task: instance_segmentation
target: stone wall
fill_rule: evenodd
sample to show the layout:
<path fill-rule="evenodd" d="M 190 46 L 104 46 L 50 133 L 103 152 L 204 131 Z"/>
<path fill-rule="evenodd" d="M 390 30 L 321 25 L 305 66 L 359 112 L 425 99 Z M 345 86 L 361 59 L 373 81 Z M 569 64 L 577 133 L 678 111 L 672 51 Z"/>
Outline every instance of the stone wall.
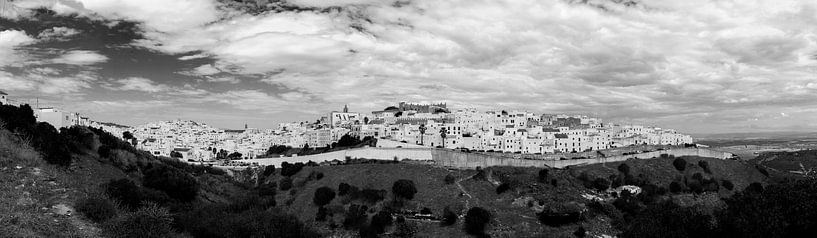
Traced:
<path fill-rule="evenodd" d="M 432 160 L 432 149 L 428 148 L 417 149 L 413 148 L 380 148 L 369 147 L 365 148 L 361 148 L 337 151 L 326 153 L 310 155 L 290 157 L 272 158 L 256 159 L 240 160 L 241 162 L 254 163 L 261 165 L 274 165 L 279 168 L 282 162 L 294 163 L 301 162 L 305 163 L 311 161 L 318 163 L 326 161 L 338 160 L 343 161 L 348 157 L 353 159 L 358 158 L 385 160 L 393 160 L 396 156 L 398 160 L 408 159 L 415 160 Z"/>
<path fill-rule="evenodd" d="M 446 167 L 459 168 L 467 168 L 472 169 L 478 167 L 504 166 L 521 167 L 542 167 L 563 168 L 569 166 L 601 163 L 623 161 L 630 159 L 644 159 L 659 158 L 662 154 L 671 155 L 676 157 L 685 156 L 692 156 L 709 157 L 721 159 L 727 159 L 732 157 L 731 153 L 715 151 L 698 148 L 679 148 L 629 155 L 612 156 L 601 158 L 580 159 L 568 160 L 546 159 L 525 159 L 497 156 L 475 153 L 471 153 L 449 150 L 434 150 L 432 154 L 435 164 Z"/>

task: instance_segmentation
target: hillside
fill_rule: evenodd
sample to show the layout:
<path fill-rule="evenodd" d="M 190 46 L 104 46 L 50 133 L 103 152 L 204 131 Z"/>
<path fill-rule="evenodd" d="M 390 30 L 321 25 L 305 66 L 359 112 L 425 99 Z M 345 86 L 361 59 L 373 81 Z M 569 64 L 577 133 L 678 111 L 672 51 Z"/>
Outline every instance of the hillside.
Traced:
<path fill-rule="evenodd" d="M 765 181 L 765 176 L 751 165 L 740 161 L 692 157 L 683 157 L 686 164 L 682 173 L 673 164 L 675 157 L 591 165 L 559 170 L 544 170 L 533 168 L 494 167 L 475 170 L 453 170 L 422 164 L 359 164 L 313 167 L 303 167 L 289 178 L 277 173 L 266 178 L 266 183 L 275 184 L 281 189 L 281 182 L 291 179 L 293 187 L 280 192 L 275 198 L 286 206 L 286 210 L 327 234 L 343 236 L 362 234 L 366 227 L 358 228 L 344 224 L 355 204 L 367 206 L 368 220 L 383 211 L 410 210 L 417 213 L 427 207 L 435 217 L 442 218 L 446 207 L 460 216 L 455 225 L 442 226 L 439 221 L 408 219 L 407 224 L 416 227 L 415 237 L 468 237 L 463 230 L 465 213 L 472 207 L 481 207 L 491 213 L 490 225 L 485 232 L 492 237 L 572 237 L 580 227 L 592 235 L 614 235 L 621 232 L 623 220 L 621 211 L 608 215 L 610 207 L 617 199 L 598 189 L 594 183 L 599 178 L 605 178 L 609 188 L 611 177 L 623 174 L 616 168 L 623 163 L 629 166 L 628 176 L 621 175 L 621 183 L 637 185 L 646 190 L 638 198 L 647 202 L 642 207 L 668 200 L 688 206 L 707 205 L 710 214 L 723 207 L 720 197 L 728 197 L 752 183 Z M 392 185 L 399 179 L 412 180 L 418 190 L 413 199 L 401 206 L 395 205 Z M 340 195 L 341 182 L 363 189 L 384 190 L 382 198 L 373 202 L 355 198 L 351 195 Z M 313 198 L 320 187 L 326 187 L 338 193 L 324 208 L 314 204 Z M 569 214 L 581 212 L 581 219 L 553 222 L 548 214 Z M 401 236 L 397 224 L 384 229 L 384 237 Z M 323 208 L 332 215 L 325 221 L 315 221 Z M 606 199 L 603 203 L 596 203 L 583 197 L 588 194 Z M 670 184 L 675 181 L 681 184 L 679 191 L 670 191 Z M 447 183 L 446 175 L 453 176 Z M 508 190 L 499 192 L 506 185 Z M 701 164 L 707 167 L 709 172 L 702 168 Z M 727 179 L 730 185 L 722 185 Z"/>
<path fill-rule="evenodd" d="M 74 127 L 57 130 L 46 123 L 36 123 L 29 105 L 19 107 L 0 105 L 0 194 L 0 234 L 4 237 L 256 237 L 317 237 L 321 235 L 306 227 L 296 219 L 275 207 L 275 200 L 254 184 L 238 182 L 221 170 L 212 167 L 192 165 L 173 159 L 154 156 L 147 152 L 137 150 L 128 143 L 115 136 L 96 128 Z M 211 217 L 219 220 L 202 220 L 201 217 Z"/>

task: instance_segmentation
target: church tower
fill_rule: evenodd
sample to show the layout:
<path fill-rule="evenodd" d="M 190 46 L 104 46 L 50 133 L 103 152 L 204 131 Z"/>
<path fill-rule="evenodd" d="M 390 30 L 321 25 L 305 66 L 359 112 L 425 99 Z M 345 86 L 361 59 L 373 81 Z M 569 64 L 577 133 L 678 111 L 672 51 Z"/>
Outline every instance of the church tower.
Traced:
<path fill-rule="evenodd" d="M 344 114 L 345 113 L 348 113 L 348 105 L 345 105 L 343 109 Z"/>

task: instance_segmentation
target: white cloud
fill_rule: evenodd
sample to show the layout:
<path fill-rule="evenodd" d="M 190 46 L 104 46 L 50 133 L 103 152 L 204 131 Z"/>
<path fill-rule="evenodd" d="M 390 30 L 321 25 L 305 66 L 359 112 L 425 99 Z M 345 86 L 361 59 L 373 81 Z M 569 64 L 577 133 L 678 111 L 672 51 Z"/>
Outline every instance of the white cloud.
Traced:
<path fill-rule="evenodd" d="M 20 52 L 15 50 L 16 48 L 30 44 L 35 42 L 35 39 L 27 35 L 24 31 L 14 30 L 4 30 L 0 32 L 0 66 L 3 66 L 19 62 L 25 59 L 25 56 Z"/>
<path fill-rule="evenodd" d="M 130 78 L 115 80 L 120 86 L 114 88 L 114 89 L 126 91 L 139 91 L 153 93 L 162 92 L 171 90 L 171 87 L 166 85 L 158 84 L 151 80 L 146 78 L 136 77 L 130 77 Z"/>
<path fill-rule="evenodd" d="M 36 91 L 40 93 L 53 95 L 75 93 L 79 93 L 86 89 L 91 87 L 92 83 L 96 80 L 96 76 L 92 73 L 82 72 L 69 76 L 57 76 L 41 74 L 36 71 L 24 76 L 17 76 L 7 72 L 0 71 L 0 84 L 4 90 L 25 91 Z"/>
<path fill-rule="evenodd" d="M 72 28 L 64 27 L 52 27 L 54 28 L 46 29 L 39 33 L 38 38 L 45 40 L 55 40 L 64 41 L 68 39 L 73 36 L 81 33 L 81 31 Z"/>
<path fill-rule="evenodd" d="M 76 65 L 91 65 L 106 62 L 109 58 L 93 51 L 81 50 L 72 50 L 59 56 L 52 60 L 53 63 L 67 64 Z"/>

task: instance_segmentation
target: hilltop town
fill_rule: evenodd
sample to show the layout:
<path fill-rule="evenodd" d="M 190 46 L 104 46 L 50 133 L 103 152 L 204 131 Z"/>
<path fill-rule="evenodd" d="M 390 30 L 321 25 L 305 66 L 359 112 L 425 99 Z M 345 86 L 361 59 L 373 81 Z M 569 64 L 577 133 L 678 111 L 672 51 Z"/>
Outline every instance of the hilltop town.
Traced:
<path fill-rule="evenodd" d="M 525 111 L 492 110 L 485 111 L 469 108 L 453 109 L 443 103 L 433 104 L 401 103 L 368 113 L 352 112 L 345 105 L 341 111 L 331 111 L 314 121 L 279 123 L 276 129 L 258 129 L 246 127 L 238 130 L 220 129 L 205 124 L 187 120 L 162 121 L 131 127 L 108 123 L 95 122 L 79 114 L 49 107 L 34 109 L 37 120 L 47 122 L 58 128 L 76 125 L 101 128 L 115 135 L 121 135 L 138 148 L 159 156 L 173 157 L 192 162 L 209 162 L 220 158 L 251 159 L 264 157 L 271 146 L 320 148 L 335 147 L 345 134 L 355 138 L 376 138 L 381 141 L 378 146 L 409 148 L 445 148 L 475 151 L 542 155 L 546 154 L 597 151 L 639 145 L 686 145 L 694 143 L 691 136 L 679 133 L 673 129 L 627 124 L 604 123 L 602 119 L 581 115 L 541 114 Z M 8 104 L 10 99 L 3 93 L 4 104 Z"/>

